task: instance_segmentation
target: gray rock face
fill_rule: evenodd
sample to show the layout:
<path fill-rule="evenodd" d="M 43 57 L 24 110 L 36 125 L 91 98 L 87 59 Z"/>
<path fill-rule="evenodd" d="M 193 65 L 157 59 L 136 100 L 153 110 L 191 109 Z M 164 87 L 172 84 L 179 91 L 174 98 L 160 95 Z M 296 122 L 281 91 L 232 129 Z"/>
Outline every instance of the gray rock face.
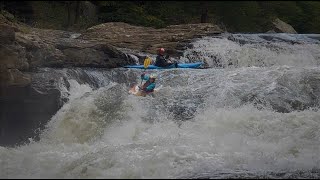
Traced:
<path fill-rule="evenodd" d="M 156 54 L 156 50 L 161 47 L 165 48 L 171 56 L 178 56 L 179 46 L 178 44 L 182 41 L 189 40 L 196 37 L 218 33 L 222 32 L 221 28 L 215 25 L 209 23 L 193 24 L 172 25 L 165 28 L 155 29 L 150 27 L 146 27 L 134 26 L 124 23 L 120 22 L 112 22 L 98 25 L 87 29 L 78 39 L 87 40 L 94 40 L 108 43 L 117 47 L 126 48 L 132 49 L 153 54 Z"/>
<path fill-rule="evenodd" d="M 40 129 L 43 129 L 46 123 L 56 112 L 62 105 L 60 98 L 60 91 L 56 89 L 47 87 L 47 90 L 41 91 L 31 85 L 29 85 L 24 87 L 10 86 L 5 89 L 1 88 L 1 101 L 0 106 L 1 110 L 0 133 L 0 146 L 12 146 L 20 144 L 26 142 L 28 142 L 28 138 L 33 138 L 38 140 L 38 137 Z"/>
<path fill-rule="evenodd" d="M 16 39 L 14 28 L 10 26 L 4 24 L 0 24 L 0 36 L 1 40 L 0 45 L 0 85 L 3 89 L 7 86 L 15 85 L 20 86 L 24 86 L 29 85 L 31 81 L 30 77 L 26 74 L 22 73 L 21 71 L 29 69 L 29 65 L 25 56 L 25 50 L 23 47 L 14 44 Z"/>
<path fill-rule="evenodd" d="M 292 26 L 284 22 L 278 18 L 276 18 L 272 23 L 274 27 L 273 26 L 273 31 L 277 33 L 286 33 L 297 34 L 297 33 Z"/>
<path fill-rule="evenodd" d="M 1 43 L 4 44 L 12 44 L 14 42 L 15 38 L 15 32 L 13 27 L 3 24 L 1 24 L 0 27 L 0 35 Z"/>
<path fill-rule="evenodd" d="M 134 59 L 118 50 L 114 47 L 106 44 L 101 44 L 95 43 L 83 45 L 79 43 L 80 44 L 68 44 L 62 43 L 57 45 L 57 47 L 63 54 L 66 58 L 64 64 L 73 66 L 82 67 L 103 67 L 114 68 L 123 66 L 129 63 L 134 63 Z"/>

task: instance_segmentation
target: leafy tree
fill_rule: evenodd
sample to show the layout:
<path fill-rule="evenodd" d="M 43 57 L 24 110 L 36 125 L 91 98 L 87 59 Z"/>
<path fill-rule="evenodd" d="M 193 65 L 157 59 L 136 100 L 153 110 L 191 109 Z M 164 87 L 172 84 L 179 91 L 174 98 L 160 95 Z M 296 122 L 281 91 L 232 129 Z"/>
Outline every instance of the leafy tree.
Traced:
<path fill-rule="evenodd" d="M 124 22 L 135 25 L 157 27 L 155 28 L 163 27 L 174 24 L 195 23 L 206 22 L 224 25 L 229 32 L 265 32 L 270 29 L 271 21 L 278 18 L 290 24 L 300 33 L 320 33 L 320 22 L 318 19 L 320 15 L 320 2 L 314 1 L 190 1 L 186 2 L 178 1 L 90 1 L 98 8 L 97 17 L 98 20 L 84 20 L 82 16 L 81 1 L 1 1 L 0 8 L 14 14 L 18 19 L 38 27 L 43 27 L 59 29 L 67 29 L 71 27 L 85 28 L 99 23 L 112 22 Z"/>

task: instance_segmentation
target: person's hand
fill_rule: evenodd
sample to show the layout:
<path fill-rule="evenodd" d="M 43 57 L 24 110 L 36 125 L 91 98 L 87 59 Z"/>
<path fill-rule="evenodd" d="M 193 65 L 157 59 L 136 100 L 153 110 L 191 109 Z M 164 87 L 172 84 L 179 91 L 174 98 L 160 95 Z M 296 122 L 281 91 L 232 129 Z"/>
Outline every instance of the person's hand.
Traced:
<path fill-rule="evenodd" d="M 140 91 L 144 91 L 146 90 L 142 89 L 139 85 L 138 87 Z"/>

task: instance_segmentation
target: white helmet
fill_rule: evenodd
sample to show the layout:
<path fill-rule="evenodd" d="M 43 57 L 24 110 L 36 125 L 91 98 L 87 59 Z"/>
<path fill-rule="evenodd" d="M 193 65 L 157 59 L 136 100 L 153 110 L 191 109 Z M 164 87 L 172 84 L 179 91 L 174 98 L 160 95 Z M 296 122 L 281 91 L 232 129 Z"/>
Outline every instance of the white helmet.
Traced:
<path fill-rule="evenodd" d="M 156 74 L 152 74 L 151 73 L 150 78 L 156 79 L 157 77 L 157 75 Z"/>

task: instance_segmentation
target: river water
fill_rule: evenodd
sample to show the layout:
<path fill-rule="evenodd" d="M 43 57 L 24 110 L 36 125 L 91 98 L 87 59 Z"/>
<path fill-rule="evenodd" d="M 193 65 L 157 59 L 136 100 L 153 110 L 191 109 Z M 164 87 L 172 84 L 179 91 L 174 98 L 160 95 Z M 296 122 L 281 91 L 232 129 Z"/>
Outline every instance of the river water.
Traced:
<path fill-rule="evenodd" d="M 224 34 L 219 36 L 202 38 L 194 41 L 193 46 L 186 50 L 180 62 L 206 61 L 207 69 L 186 69 L 146 70 L 158 74 L 157 87 L 161 87 L 153 96 L 137 97 L 129 94 L 128 89 L 135 83 L 140 83 L 141 70 L 120 68 L 111 70 L 95 69 L 44 69 L 62 74 L 67 81 L 60 80 L 60 87 L 63 95 L 69 100 L 52 118 L 42 132 L 39 141 L 32 140 L 24 145 L 14 148 L 0 147 L 0 178 L 320 178 L 320 111 L 320 35 L 258 34 Z M 85 74 L 90 81 L 79 81 L 79 74 Z"/>

